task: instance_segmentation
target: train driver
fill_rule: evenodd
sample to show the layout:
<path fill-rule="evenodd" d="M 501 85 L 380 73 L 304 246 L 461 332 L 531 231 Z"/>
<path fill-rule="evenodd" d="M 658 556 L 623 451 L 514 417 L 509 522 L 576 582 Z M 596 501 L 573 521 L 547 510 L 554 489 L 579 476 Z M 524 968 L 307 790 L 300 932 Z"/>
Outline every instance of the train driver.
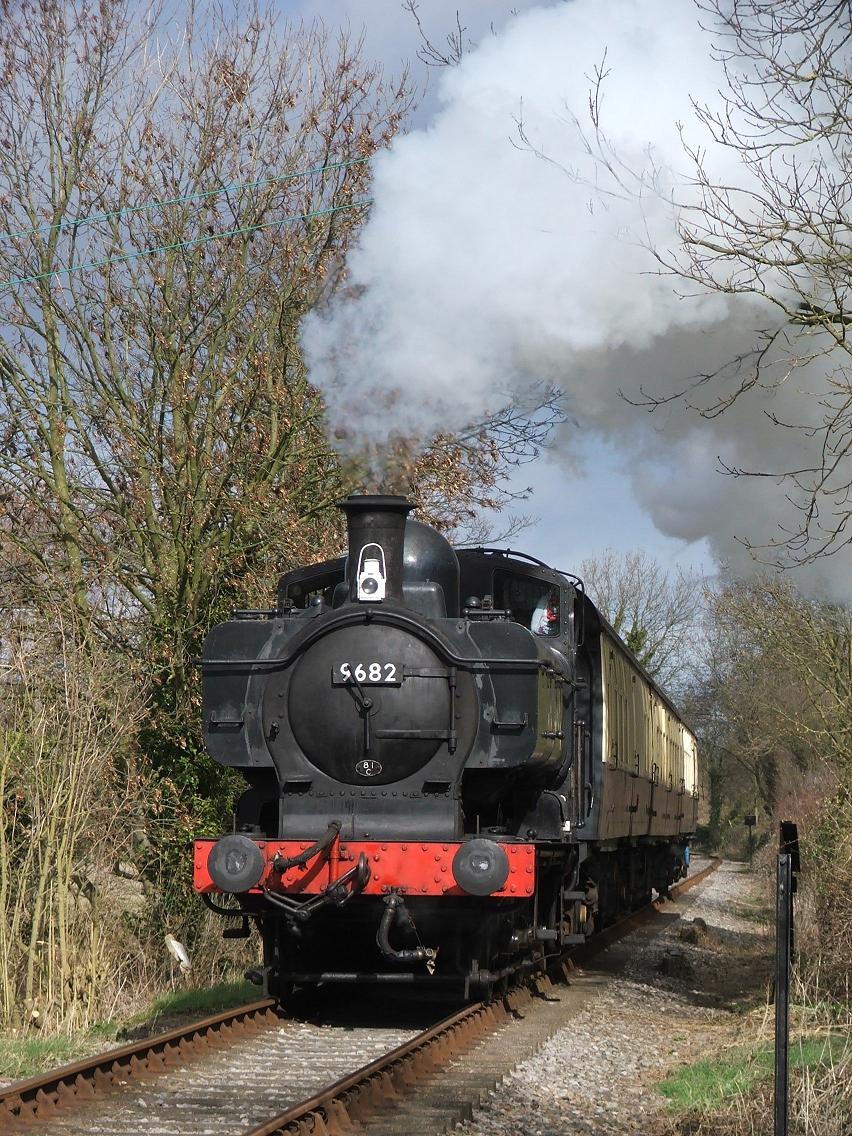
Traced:
<path fill-rule="evenodd" d="M 530 625 L 530 629 L 536 634 L 544 636 L 553 636 L 559 634 L 559 593 L 555 588 L 543 594 L 534 610 Z"/>

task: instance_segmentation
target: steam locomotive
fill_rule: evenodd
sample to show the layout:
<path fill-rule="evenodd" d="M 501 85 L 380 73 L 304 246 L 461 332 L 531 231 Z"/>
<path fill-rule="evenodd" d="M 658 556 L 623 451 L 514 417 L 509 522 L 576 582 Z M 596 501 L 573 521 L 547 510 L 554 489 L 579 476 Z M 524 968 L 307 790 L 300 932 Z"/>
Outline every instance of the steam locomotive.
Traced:
<path fill-rule="evenodd" d="M 248 784 L 237 805 L 231 834 L 194 842 L 195 887 L 210 908 L 239 923 L 225 928 L 225 936 L 247 936 L 254 922 L 263 937 L 263 964 L 248 975 L 270 995 L 283 997 L 296 985 L 365 982 L 443 987 L 465 997 L 486 997 L 518 973 L 542 968 L 551 956 L 667 888 L 685 872 L 698 807 L 696 741 L 674 707 L 585 595 L 581 581 L 520 553 L 489 548 L 454 549 L 439 532 L 408 517 L 412 507 L 403 496 L 354 495 L 340 503 L 347 520 L 349 556 L 288 572 L 279 581 L 276 607 L 269 611 L 240 611 L 208 633 L 203 652 L 203 732 L 212 759 L 238 769 Z"/>

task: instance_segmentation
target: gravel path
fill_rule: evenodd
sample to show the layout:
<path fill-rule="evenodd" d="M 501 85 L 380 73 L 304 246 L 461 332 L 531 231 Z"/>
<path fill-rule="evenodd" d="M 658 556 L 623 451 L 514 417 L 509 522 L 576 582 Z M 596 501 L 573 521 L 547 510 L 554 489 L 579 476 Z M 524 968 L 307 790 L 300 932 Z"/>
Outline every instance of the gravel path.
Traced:
<path fill-rule="evenodd" d="M 644 927 L 608 950 L 594 968 L 610 975 L 599 994 L 544 1046 L 536 1057 L 519 1065 L 468 1123 L 455 1130 L 465 1136 L 597 1136 L 650 1135 L 667 1104 L 653 1087 L 667 1069 L 699 1059 L 706 1043 L 730 1017 L 730 1002 L 760 987 L 771 961 L 772 946 L 761 927 L 736 915 L 736 905 L 746 900 L 753 889 L 752 877 L 737 864 L 725 863 L 703 884 L 673 905 L 684 918 L 671 917 L 671 925 L 659 935 Z"/>

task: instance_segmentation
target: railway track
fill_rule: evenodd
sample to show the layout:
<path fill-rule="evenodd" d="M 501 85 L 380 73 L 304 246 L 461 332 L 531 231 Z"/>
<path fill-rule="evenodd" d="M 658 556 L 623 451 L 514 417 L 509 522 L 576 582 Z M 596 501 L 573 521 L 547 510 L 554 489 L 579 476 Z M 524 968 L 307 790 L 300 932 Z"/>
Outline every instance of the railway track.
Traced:
<path fill-rule="evenodd" d="M 279 1019 L 274 999 L 264 999 L 140 1041 L 125 1045 L 13 1084 L 0 1092 L 0 1129 L 32 1131 L 33 1121 L 46 1121 L 75 1104 L 80 1104 L 110 1089 L 126 1087 L 132 1080 L 158 1074 L 178 1067 L 204 1048 L 210 1051 L 239 1039 L 256 1035 L 274 1027 Z"/>
<path fill-rule="evenodd" d="M 664 904 L 659 900 L 599 934 L 551 971 L 528 980 L 501 999 L 470 1005 L 423 1029 L 412 1021 L 411 1028 L 332 1020 L 318 1025 L 281 1016 L 272 1000 L 263 1000 L 13 1085 L 0 1093 L 0 1131 L 95 1136 L 120 1136 L 141 1131 L 166 1136 L 219 1133 L 229 1136 L 338 1136 L 368 1130 L 371 1136 L 409 1136 L 417 1123 L 424 1131 L 441 1132 L 447 1124 L 469 1117 L 480 1096 L 500 1081 L 519 1061 L 534 1054 L 587 998 L 600 978 L 575 969 L 652 918 Z M 715 862 L 671 890 L 675 899 L 706 877 L 719 863 Z"/>

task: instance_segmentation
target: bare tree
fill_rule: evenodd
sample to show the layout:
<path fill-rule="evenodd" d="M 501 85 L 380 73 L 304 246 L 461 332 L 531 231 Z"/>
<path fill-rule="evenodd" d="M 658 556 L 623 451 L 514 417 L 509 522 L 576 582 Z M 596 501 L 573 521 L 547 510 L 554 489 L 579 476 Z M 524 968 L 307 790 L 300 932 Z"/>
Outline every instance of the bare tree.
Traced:
<path fill-rule="evenodd" d="M 703 591 L 702 579 L 696 574 L 679 569 L 672 574 L 659 562 L 645 552 L 618 553 L 608 548 L 600 556 L 583 560 L 580 570 L 590 596 L 642 664 L 663 684 L 683 684 L 688 668 L 695 662 Z"/>
<path fill-rule="evenodd" d="M 783 578 L 765 576 L 728 586 L 714 599 L 713 618 L 724 648 L 718 686 L 732 720 L 739 721 L 741 739 L 749 738 L 749 744 L 739 746 L 745 759 L 753 759 L 772 745 L 787 748 L 802 766 L 818 763 L 827 775 L 827 789 L 847 785 L 852 766 L 852 613 L 846 606 L 804 597 Z"/>
<path fill-rule="evenodd" d="M 328 506 L 341 492 L 341 469 L 323 428 L 324 403 L 306 376 L 297 336 L 303 313 L 337 285 L 369 201 L 370 157 L 395 134 L 410 102 L 407 79 L 388 83 L 349 33 L 283 21 L 265 4 L 141 7 L 128 0 L 44 0 L 13 7 L 4 20 L 0 57 L 0 438 L 0 554 L 17 593 L 43 609 L 60 579 L 71 596 L 82 638 L 114 645 L 148 683 L 150 699 L 138 736 L 151 781 L 152 850 L 147 867 L 172 883 L 174 894 L 158 891 L 150 916 L 155 922 L 166 904 L 184 905 L 186 832 L 221 825 L 233 785 L 207 762 L 198 735 L 198 685 L 192 664 L 205 629 L 235 606 L 265 603 L 276 569 L 332 551 L 337 541 Z"/>
<path fill-rule="evenodd" d="M 334 37 L 321 25 L 289 25 L 256 4 L 234 14 L 221 7 L 190 8 L 185 23 L 121 0 L 97 5 L 49 2 L 19 7 L 5 22 L 0 57 L 0 323 L 3 338 L 0 395 L 4 426 L 0 489 L 7 503 L 22 500 L 39 519 L 37 545 L 26 526 L 8 526 L 3 539 L 16 544 L 38 575 L 58 568 L 71 581 L 79 617 L 125 645 L 135 637 L 133 614 L 139 613 L 169 641 L 170 668 L 182 682 L 185 649 L 218 604 L 226 604 L 231 584 L 278 560 L 299 559 L 325 539 L 319 517 L 340 486 L 339 469 L 322 430 L 322 403 L 305 376 L 297 341 L 299 318 L 336 282 L 367 201 L 370 156 L 393 136 L 409 102 L 405 79 L 389 87 L 346 32 Z"/>
<path fill-rule="evenodd" d="M 849 52 L 852 14 L 848 4 L 797 0 L 697 0 L 705 21 L 713 30 L 716 55 L 725 73 L 722 108 L 696 105 L 695 114 L 713 140 L 736 158 L 741 174 L 734 182 L 716 180 L 701 149 L 688 149 L 697 199 L 679 203 L 681 248 L 654 250 L 666 270 L 704 290 L 758 298 L 767 305 L 767 330 L 756 336 L 754 347 L 711 373 L 694 376 L 673 396 L 647 399 L 650 407 L 679 398 L 708 419 L 730 411 L 750 390 L 799 383 L 805 396 L 797 420 L 772 419 L 777 429 L 807 440 L 805 461 L 769 468 L 727 467 L 729 475 L 775 479 L 798 510 L 798 520 L 767 547 L 779 563 L 802 563 L 846 549 L 852 539 L 850 432 L 852 425 L 849 260 L 852 148 L 852 75 Z"/>
<path fill-rule="evenodd" d="M 781 809 L 801 820 L 813 885 L 821 875 L 829 909 L 827 919 L 837 930 L 848 907 L 843 879 L 849 880 L 849 836 L 850 731 L 852 727 L 852 626 L 848 607 L 807 598 L 796 591 L 787 578 L 775 575 L 724 584 L 708 597 L 703 632 L 699 638 L 700 668 L 684 695 L 683 706 L 697 733 L 708 808 L 709 840 L 714 847 L 733 831 L 742 833 L 743 813 L 756 809 L 763 835 L 771 835 Z"/>
<path fill-rule="evenodd" d="M 442 67 L 457 66 L 465 55 L 474 47 L 467 36 L 467 28 L 462 25 L 460 13 L 456 11 L 454 28 L 445 35 L 445 47 L 440 46 L 430 39 L 423 27 L 419 12 L 420 6 L 418 0 L 404 0 L 402 7 L 410 13 L 416 25 L 421 44 L 416 56 L 428 67 Z"/>

